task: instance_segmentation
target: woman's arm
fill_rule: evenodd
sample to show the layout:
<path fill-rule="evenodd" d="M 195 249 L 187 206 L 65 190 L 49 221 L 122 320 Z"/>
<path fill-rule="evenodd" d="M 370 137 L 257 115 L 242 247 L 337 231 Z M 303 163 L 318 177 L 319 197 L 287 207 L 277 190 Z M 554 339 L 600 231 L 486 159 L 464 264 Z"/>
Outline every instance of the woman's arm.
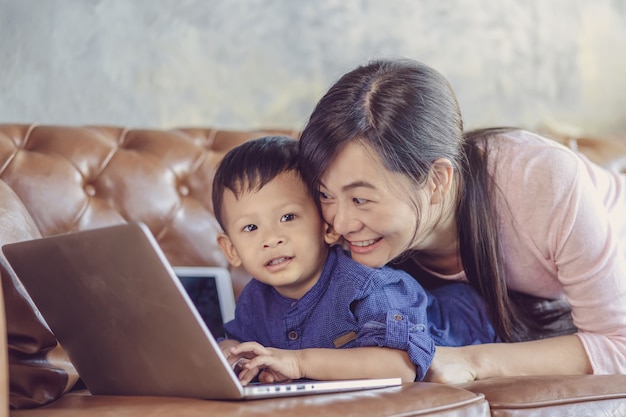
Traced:
<path fill-rule="evenodd" d="M 290 350 L 267 348 L 255 342 L 245 342 L 231 349 L 231 354 L 250 359 L 244 370 L 239 376 L 243 384 L 250 382 L 257 374 L 261 370 L 259 377 L 261 382 L 268 383 L 292 379 L 299 379 L 303 378 L 323 380 L 398 377 L 402 378 L 403 382 L 413 382 L 416 376 L 415 367 L 405 351 L 378 347 L 367 347 L 344 349 L 327 349 L 317 348 L 297 350 Z"/>
<path fill-rule="evenodd" d="M 433 382 L 450 383 L 462 383 L 474 380 L 497 376 L 541 375 L 556 374 L 562 375 L 569 374 L 592 374 L 592 367 L 580 340 L 575 334 L 547 339 L 526 342 L 489 344 L 458 347 L 438 347 L 425 380 Z"/>
<path fill-rule="evenodd" d="M 578 157 L 570 151 L 550 142 L 540 141 L 533 134 L 519 133 L 517 145 L 505 150 L 500 148 L 497 168 L 492 174 L 503 194 L 499 204 L 502 227 L 503 247 L 515 248 L 502 254 L 508 266 L 507 283 L 509 289 L 541 297 L 560 299 L 564 296 L 572 311 L 573 324 L 580 332 L 575 335 L 507 345 L 464 348 L 454 358 L 467 360 L 480 378 L 496 375 L 626 373 L 626 264 L 622 245 L 626 238 L 623 212 L 626 205 L 625 182 Z M 445 351 L 435 357 L 436 366 L 441 366 Z M 530 198 L 539 193 L 546 198 Z M 511 171 L 510 166 L 520 167 Z"/>
<path fill-rule="evenodd" d="M 314 379 L 344 379 L 398 377 L 402 378 L 403 382 L 414 382 L 416 375 L 416 368 L 409 358 L 408 353 L 402 350 L 379 347 L 362 347 L 349 349 L 306 349 L 299 351 L 300 361 L 303 367 L 304 377 Z"/>

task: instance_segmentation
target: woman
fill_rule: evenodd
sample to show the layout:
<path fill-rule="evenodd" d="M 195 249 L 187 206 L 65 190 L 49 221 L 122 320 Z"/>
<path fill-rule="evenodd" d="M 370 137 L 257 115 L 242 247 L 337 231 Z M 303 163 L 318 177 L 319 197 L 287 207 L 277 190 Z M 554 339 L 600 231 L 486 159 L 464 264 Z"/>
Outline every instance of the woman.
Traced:
<path fill-rule="evenodd" d="M 417 62 L 406 60 L 382 60 L 358 68 L 344 75 L 317 104 L 301 137 L 301 167 L 306 181 L 318 196 L 323 216 L 343 237 L 355 260 L 372 268 L 399 261 L 418 279 L 435 276 L 435 282 L 467 281 L 481 293 L 490 308 L 491 318 L 502 340 L 515 343 L 490 344 L 438 349 L 429 372 L 430 381 L 461 382 L 495 376 L 553 374 L 626 373 L 626 215 L 626 176 L 607 172 L 574 152 L 538 135 L 514 129 L 491 129 L 464 134 L 462 120 L 456 98 L 447 81 L 438 72 Z M 567 320 L 547 325 L 532 313 L 532 299 L 564 300 L 571 308 L 574 327 L 567 331 Z"/>

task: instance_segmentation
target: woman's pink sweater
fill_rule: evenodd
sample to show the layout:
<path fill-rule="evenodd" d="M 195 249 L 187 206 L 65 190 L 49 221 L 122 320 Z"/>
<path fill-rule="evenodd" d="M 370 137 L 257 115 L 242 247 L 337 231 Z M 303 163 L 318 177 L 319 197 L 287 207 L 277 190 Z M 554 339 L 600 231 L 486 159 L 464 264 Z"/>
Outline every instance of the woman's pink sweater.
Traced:
<path fill-rule="evenodd" d="M 489 142 L 489 169 L 497 187 L 495 199 L 509 289 L 545 298 L 564 298 L 570 303 L 574 323 L 579 330 L 577 334 L 584 345 L 595 374 L 626 374 L 626 175 L 610 172 L 594 164 L 583 156 L 553 141 L 526 131 L 518 131 L 499 135 Z M 441 278 L 454 279 L 465 279 L 461 274 Z"/>

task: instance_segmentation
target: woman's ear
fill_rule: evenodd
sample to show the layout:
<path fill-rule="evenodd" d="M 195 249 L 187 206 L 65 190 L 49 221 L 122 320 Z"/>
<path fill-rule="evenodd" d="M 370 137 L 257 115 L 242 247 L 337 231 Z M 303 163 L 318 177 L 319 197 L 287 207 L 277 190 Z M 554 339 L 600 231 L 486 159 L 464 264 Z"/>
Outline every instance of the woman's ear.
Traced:
<path fill-rule="evenodd" d="M 442 202 L 452 187 L 454 175 L 454 169 L 449 159 L 445 158 L 440 158 L 433 162 L 429 176 L 429 184 L 431 191 L 431 204 L 438 204 Z"/>
<path fill-rule="evenodd" d="M 333 227 L 327 223 L 323 222 L 324 238 L 326 243 L 330 246 L 334 245 L 336 243 L 341 239 L 341 235 L 335 231 Z"/>
<path fill-rule="evenodd" d="M 234 267 L 239 267 L 242 263 L 240 258 L 233 244 L 228 235 L 224 233 L 220 233 L 217 237 L 217 243 L 219 247 L 226 257 L 229 263 Z"/>

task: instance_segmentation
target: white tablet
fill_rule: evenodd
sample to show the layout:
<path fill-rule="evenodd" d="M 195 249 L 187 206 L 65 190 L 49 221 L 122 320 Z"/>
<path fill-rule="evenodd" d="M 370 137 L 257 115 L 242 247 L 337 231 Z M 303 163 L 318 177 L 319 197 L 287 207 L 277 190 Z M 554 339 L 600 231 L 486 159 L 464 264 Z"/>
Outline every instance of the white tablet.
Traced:
<path fill-rule="evenodd" d="M 174 266 L 174 271 L 180 280 L 199 313 L 213 334 L 216 338 L 224 336 L 223 324 L 234 319 L 235 304 L 235 300 L 230 273 L 227 268 L 215 267 L 185 266 Z"/>

